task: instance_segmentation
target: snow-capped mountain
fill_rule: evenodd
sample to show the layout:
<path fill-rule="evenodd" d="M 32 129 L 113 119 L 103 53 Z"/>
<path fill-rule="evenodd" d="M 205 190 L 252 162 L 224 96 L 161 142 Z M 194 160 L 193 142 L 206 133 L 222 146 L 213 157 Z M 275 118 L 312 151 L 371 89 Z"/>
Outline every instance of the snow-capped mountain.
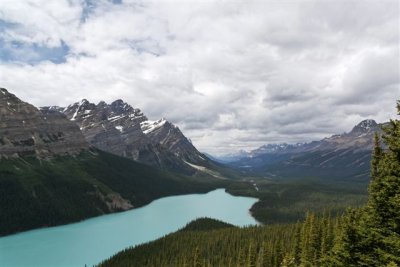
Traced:
<path fill-rule="evenodd" d="M 300 143 L 294 144 L 281 143 L 279 144 L 267 144 L 260 147 L 248 153 L 248 157 L 256 157 L 256 156 L 268 153 L 277 153 L 286 151 L 290 151 L 300 147 L 304 145 L 305 144 Z"/>
<path fill-rule="evenodd" d="M 188 163 L 201 165 L 206 159 L 192 144 L 183 134 L 178 127 L 169 122 L 165 118 L 155 121 L 149 121 L 140 109 L 134 108 L 127 103 L 121 100 L 117 100 L 109 104 L 102 102 L 95 104 L 84 99 L 65 108 L 57 107 L 46 107 L 41 109 L 54 110 L 59 111 L 66 115 L 71 121 L 76 123 L 80 128 L 87 141 L 92 145 L 100 149 L 117 155 L 122 156 L 150 165 L 162 168 L 186 173 L 190 173 L 194 171 L 193 167 Z"/>
<path fill-rule="evenodd" d="M 244 150 L 240 150 L 237 152 L 232 153 L 216 156 L 208 154 L 204 154 L 209 158 L 217 162 L 225 164 L 233 162 L 235 162 L 241 159 L 246 158 L 249 156 L 249 152 Z"/>

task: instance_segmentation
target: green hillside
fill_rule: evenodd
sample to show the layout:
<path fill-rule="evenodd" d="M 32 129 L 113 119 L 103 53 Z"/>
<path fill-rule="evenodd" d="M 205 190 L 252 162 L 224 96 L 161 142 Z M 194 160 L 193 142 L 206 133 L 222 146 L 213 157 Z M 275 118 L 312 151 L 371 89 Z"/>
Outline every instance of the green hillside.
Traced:
<path fill-rule="evenodd" d="M 366 203 L 367 199 L 367 184 L 363 183 L 348 183 L 331 182 L 321 179 L 305 179 L 294 181 L 270 181 L 263 179 L 254 179 L 252 182 L 247 181 L 229 184 L 226 191 L 233 195 L 246 196 L 254 197 L 260 199 L 251 208 L 252 215 L 259 221 L 266 224 L 277 223 L 285 223 L 296 222 L 299 220 L 304 220 L 305 216 L 308 211 L 321 215 L 324 211 L 328 210 L 333 214 L 341 214 L 349 207 L 358 207 Z M 254 185 L 256 183 L 257 190 Z"/>
<path fill-rule="evenodd" d="M 357 151 L 353 148 L 341 150 L 307 152 L 300 155 L 295 155 L 284 161 L 265 165 L 257 170 L 258 173 L 262 173 L 268 176 L 268 174 L 273 174 L 277 177 L 289 179 L 295 179 L 312 177 L 316 177 L 330 180 L 341 181 L 362 182 L 367 183 L 369 178 L 370 168 L 369 163 L 371 159 L 371 151 Z"/>
<path fill-rule="evenodd" d="M 216 188 L 224 186 L 224 181 L 207 177 L 187 177 L 166 172 L 97 150 L 91 150 L 74 157 L 68 156 L 58 157 L 51 160 L 41 160 L 34 158 L 0 159 L 0 236 L 40 227 L 64 224 L 103 214 L 130 208 L 129 203 L 134 207 L 138 207 L 148 203 L 157 198 L 170 195 L 206 192 Z"/>

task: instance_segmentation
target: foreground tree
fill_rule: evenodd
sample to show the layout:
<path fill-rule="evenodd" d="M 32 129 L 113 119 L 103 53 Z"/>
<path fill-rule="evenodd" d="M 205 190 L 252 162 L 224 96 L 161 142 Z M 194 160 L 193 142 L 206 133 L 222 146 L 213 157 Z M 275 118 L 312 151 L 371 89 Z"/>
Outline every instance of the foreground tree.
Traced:
<path fill-rule="evenodd" d="M 344 266 L 400 266 L 400 120 L 391 120 L 388 126 L 384 127 L 383 141 L 386 146 L 384 150 L 381 148 L 380 139 L 377 135 L 375 138 L 375 146 L 371 163 L 371 182 L 369 188 L 369 198 L 366 206 L 359 210 L 350 210 L 345 217 L 341 239 L 336 245 L 334 261 L 333 265 Z M 397 103 L 398 114 L 400 115 L 400 102 Z"/>

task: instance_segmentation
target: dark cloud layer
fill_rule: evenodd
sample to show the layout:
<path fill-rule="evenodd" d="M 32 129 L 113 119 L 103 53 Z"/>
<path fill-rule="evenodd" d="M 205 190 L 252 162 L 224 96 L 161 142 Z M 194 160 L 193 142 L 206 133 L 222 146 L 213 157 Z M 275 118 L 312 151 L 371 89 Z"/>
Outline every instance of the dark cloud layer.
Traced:
<path fill-rule="evenodd" d="M 310 0 L 298 1 L 142 1 L 138 0 L 112 1 L 43 1 L 6 1 L 0 2 L 0 85 L 9 88 L 21 97 L 37 105 L 66 105 L 85 97 L 95 102 L 101 100 L 110 101 L 120 98 L 141 109 L 152 119 L 165 117 L 177 124 L 202 151 L 218 154 L 254 148 L 265 143 L 309 141 L 348 130 L 362 119 L 369 118 L 384 121 L 395 115 L 395 100 L 400 98 L 399 73 L 399 1 L 314 1 Z"/>

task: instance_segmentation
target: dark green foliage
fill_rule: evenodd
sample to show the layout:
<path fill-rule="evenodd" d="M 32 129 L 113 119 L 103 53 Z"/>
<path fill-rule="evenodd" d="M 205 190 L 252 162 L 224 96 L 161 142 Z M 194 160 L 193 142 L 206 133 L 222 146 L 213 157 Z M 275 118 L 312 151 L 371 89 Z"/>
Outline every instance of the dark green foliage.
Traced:
<path fill-rule="evenodd" d="M 221 229 L 225 228 L 229 228 L 236 227 L 233 225 L 219 220 L 207 218 L 199 218 L 189 223 L 183 228 L 178 231 L 184 232 L 182 231 L 204 231 Z"/>
<path fill-rule="evenodd" d="M 341 239 L 336 248 L 334 261 L 337 266 L 396 266 L 400 265 L 400 121 L 396 120 L 392 120 L 389 126 L 384 129 L 383 139 L 388 149 L 383 150 L 380 145 L 380 141 L 378 136 L 375 137 L 375 147 L 371 163 L 372 169 L 371 173 L 372 179 L 369 188 L 369 196 L 367 204 L 365 207 L 356 211 L 352 210 L 347 213 Z M 400 116 L 400 104 L 398 101 L 397 106 Z"/>
<path fill-rule="evenodd" d="M 283 223 L 294 222 L 304 219 L 308 210 L 318 214 L 322 214 L 325 210 L 329 210 L 332 215 L 341 214 L 350 206 L 357 207 L 365 204 L 367 197 L 367 184 L 351 183 L 329 183 L 325 181 L 311 180 L 284 182 L 280 182 L 260 180 L 256 180 L 258 192 L 251 183 L 245 182 L 232 184 L 228 186 L 227 191 L 234 195 L 252 196 L 261 199 L 251 207 L 252 215 L 259 221 L 263 223 Z"/>
<path fill-rule="evenodd" d="M 312 151 L 296 154 L 268 154 L 256 156 L 255 158 L 244 159 L 234 165 L 231 164 L 231 167 L 242 171 L 245 175 L 263 177 L 278 178 L 282 180 L 307 179 L 311 177 L 331 181 L 331 180 L 346 182 L 361 182 L 368 183 L 370 171 L 370 165 L 368 164 L 371 158 L 371 153 L 367 150 L 364 151 L 352 148 L 347 149 L 320 151 Z M 237 166 L 247 166 L 251 166 L 251 168 L 241 168 Z"/>
<path fill-rule="evenodd" d="M 120 210 L 120 208 L 107 205 L 106 200 L 116 194 L 130 201 L 134 207 L 144 205 L 157 198 L 169 195 L 206 192 L 224 185 L 223 181 L 204 177 L 194 178 L 167 173 L 123 158 L 99 151 L 89 151 L 75 157 L 66 156 L 48 160 L 39 160 L 35 158 L 0 159 L 0 235 L 4 235 L 40 227 L 57 225 L 77 221 L 94 216 Z"/>
<path fill-rule="evenodd" d="M 220 228 L 220 222 L 209 219 L 202 219 L 190 223 L 189 225 L 196 225 L 196 229 L 210 229 L 206 231 L 184 229 L 152 242 L 124 250 L 104 262 L 99 266 L 272 266 L 327 266 L 322 260 L 322 249 L 326 250 L 324 256 L 329 256 L 333 246 L 327 235 L 323 235 L 321 230 L 328 221 L 331 226 L 330 231 L 334 232 L 339 229 L 328 215 L 318 217 L 310 213 L 304 223 L 261 226 L 257 226 L 241 228 L 236 227 Z M 328 244 L 323 248 L 321 244 Z"/>
<path fill-rule="evenodd" d="M 374 145 L 373 156 L 371 160 L 371 178 L 374 179 L 378 176 L 379 172 L 378 168 L 380 160 L 381 160 L 382 156 L 382 151 L 380 138 L 378 134 L 376 133 L 375 132 L 374 139 Z"/>
<path fill-rule="evenodd" d="M 375 146 L 371 162 L 371 180 L 368 191 L 369 195 L 366 205 L 357 209 L 350 209 L 342 216 L 331 217 L 331 214 L 324 212 L 322 216 L 308 212 L 303 223 L 270 225 L 254 227 L 219 229 L 204 231 L 181 231 L 152 242 L 128 249 L 105 261 L 99 266 L 273 266 L 293 266 L 307 267 L 318 266 L 341 267 L 363 266 L 374 267 L 393 267 L 400 266 L 400 121 L 392 120 L 389 127 L 385 128 L 383 138 L 386 149 L 381 148 L 379 137 L 375 135 Z M 244 182 L 229 185 L 228 191 L 235 194 L 260 197 L 261 201 L 252 208 L 253 214 L 265 221 L 271 220 L 270 213 L 284 221 L 297 219 L 306 209 L 320 211 L 321 207 L 332 208 L 334 216 L 346 205 L 356 204 L 347 197 L 345 202 L 338 202 L 331 206 L 326 204 L 340 191 L 339 197 L 356 192 L 350 184 L 344 184 L 347 188 L 334 187 L 318 184 L 309 184 L 305 187 L 267 182 L 263 183 L 257 180 L 257 191 L 252 183 Z M 300 203 L 305 203 L 291 210 L 290 205 L 295 206 Z M 400 101 L 397 105 L 400 116 Z M 316 191 L 320 196 L 312 197 Z M 285 202 L 288 208 L 285 215 Z M 202 221 L 193 223 L 198 225 Z"/>
<path fill-rule="evenodd" d="M 289 178 L 296 179 L 300 178 L 317 177 L 323 179 L 339 181 L 368 182 L 370 167 L 368 163 L 371 158 L 370 151 L 354 151 L 354 149 L 346 149 L 337 151 L 333 150 L 329 152 L 319 151 L 310 152 L 290 158 L 290 164 L 283 162 L 278 163 L 267 166 L 258 171 L 265 174 L 272 173 L 279 177 L 289 179 Z M 325 164 L 325 162 L 329 162 L 329 164 Z"/>

